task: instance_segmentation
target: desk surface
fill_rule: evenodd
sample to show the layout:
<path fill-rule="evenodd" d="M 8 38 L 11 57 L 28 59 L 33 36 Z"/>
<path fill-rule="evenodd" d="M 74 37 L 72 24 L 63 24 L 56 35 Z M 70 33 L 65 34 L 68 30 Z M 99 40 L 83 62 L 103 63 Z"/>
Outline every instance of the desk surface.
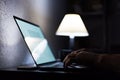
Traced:
<path fill-rule="evenodd" d="M 120 79 L 120 73 L 118 72 L 108 72 L 104 71 L 106 72 L 100 71 L 96 71 L 92 70 L 94 71 L 90 70 L 86 71 L 72 72 L 67 72 L 57 71 L 59 72 L 55 71 L 48 71 L 32 70 L 25 70 L 9 69 L 1 69 L 0 72 L 1 76 L 0 77 L 2 79 L 9 79 L 7 78 L 14 80 L 73 80 L 80 79 L 84 80 L 82 79 L 86 80 L 90 79 L 94 80 L 103 79 L 109 80 L 107 79 L 113 80 Z"/>

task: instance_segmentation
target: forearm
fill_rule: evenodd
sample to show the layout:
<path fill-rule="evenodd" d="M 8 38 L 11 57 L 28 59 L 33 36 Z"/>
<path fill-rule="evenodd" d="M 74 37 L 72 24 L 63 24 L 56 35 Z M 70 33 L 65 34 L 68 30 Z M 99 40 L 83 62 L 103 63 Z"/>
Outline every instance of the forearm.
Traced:
<path fill-rule="evenodd" d="M 102 55 L 91 52 L 83 52 L 79 54 L 76 58 L 76 62 L 80 64 L 89 66 L 93 66 L 99 63 L 101 59 Z"/>
<path fill-rule="evenodd" d="M 76 59 L 79 61 L 76 61 L 80 63 L 78 64 L 81 64 L 89 66 L 94 66 L 94 67 L 103 69 L 107 70 L 111 70 L 115 71 L 120 70 L 120 54 L 100 54 L 89 52 L 83 52 L 85 53 L 81 53 L 78 57 L 80 59 Z"/>
<path fill-rule="evenodd" d="M 113 71 L 117 71 L 120 70 L 120 54 L 104 54 L 104 55 L 102 54 L 98 56 L 101 56 L 101 60 L 99 62 L 96 62 L 95 66 L 96 65 L 96 67 L 103 68 L 107 70 L 113 70 Z M 101 55 L 102 55 L 102 56 Z"/>

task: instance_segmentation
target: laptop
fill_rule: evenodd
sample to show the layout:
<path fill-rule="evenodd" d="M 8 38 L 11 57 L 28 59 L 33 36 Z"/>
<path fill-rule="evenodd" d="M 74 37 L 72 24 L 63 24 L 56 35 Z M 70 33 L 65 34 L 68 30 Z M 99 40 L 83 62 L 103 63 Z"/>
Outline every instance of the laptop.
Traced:
<path fill-rule="evenodd" d="M 74 68 L 80 68 L 78 69 L 87 68 L 84 66 L 69 66 L 68 68 L 64 68 L 63 62 L 60 61 L 55 58 L 55 56 L 52 51 L 46 38 L 45 37 L 41 28 L 39 25 L 35 24 L 24 19 L 20 18 L 16 16 L 13 16 L 15 21 L 22 36 L 24 41 L 25 41 L 26 45 L 28 48 L 33 59 L 35 63 L 35 65 L 31 66 L 19 66 L 18 69 L 31 69 L 46 70 L 46 71 L 50 70 L 51 72 L 51 70 L 55 71 L 53 70 L 58 71 L 56 70 L 61 71 L 67 70 L 71 69 L 70 70 Z"/>

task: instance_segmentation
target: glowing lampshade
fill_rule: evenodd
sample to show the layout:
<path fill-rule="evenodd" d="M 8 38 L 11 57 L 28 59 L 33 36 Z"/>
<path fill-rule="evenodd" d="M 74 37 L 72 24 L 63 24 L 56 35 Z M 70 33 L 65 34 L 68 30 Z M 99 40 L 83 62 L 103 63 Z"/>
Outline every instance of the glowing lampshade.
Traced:
<path fill-rule="evenodd" d="M 80 16 L 81 15 L 75 14 L 66 14 L 63 19 L 59 27 L 56 32 L 56 35 L 66 36 L 70 36 L 72 38 L 76 36 L 88 36 L 89 35 L 85 26 Z"/>

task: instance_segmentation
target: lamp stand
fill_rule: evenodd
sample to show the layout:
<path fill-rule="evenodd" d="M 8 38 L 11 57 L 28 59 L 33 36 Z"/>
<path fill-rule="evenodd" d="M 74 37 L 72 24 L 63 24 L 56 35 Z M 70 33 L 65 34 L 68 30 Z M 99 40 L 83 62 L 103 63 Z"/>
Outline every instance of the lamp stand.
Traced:
<path fill-rule="evenodd" d="M 73 36 L 68 37 L 70 38 L 69 43 L 69 49 L 72 50 L 74 49 L 74 36 Z"/>

